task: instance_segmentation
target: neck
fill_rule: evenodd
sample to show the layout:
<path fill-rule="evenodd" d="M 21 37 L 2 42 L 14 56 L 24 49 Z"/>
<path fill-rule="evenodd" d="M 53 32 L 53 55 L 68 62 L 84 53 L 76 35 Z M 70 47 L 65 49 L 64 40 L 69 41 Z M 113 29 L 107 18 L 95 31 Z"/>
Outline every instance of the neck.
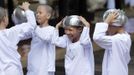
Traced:
<path fill-rule="evenodd" d="M 2 30 L 6 28 L 4 24 L 0 23 L 0 30 Z"/>
<path fill-rule="evenodd" d="M 74 43 L 78 41 L 79 39 L 80 38 L 76 38 L 72 40 L 72 43 Z"/>
<path fill-rule="evenodd" d="M 114 35 L 118 33 L 124 33 L 125 32 L 123 28 L 118 28 L 118 30 L 114 31 L 107 31 L 107 35 Z"/>
<path fill-rule="evenodd" d="M 47 20 L 46 22 L 45 22 L 42 24 L 40 24 L 40 27 L 45 27 L 49 25 Z"/>
<path fill-rule="evenodd" d="M 123 28 L 120 28 L 118 32 L 119 33 L 124 33 L 125 32 Z"/>

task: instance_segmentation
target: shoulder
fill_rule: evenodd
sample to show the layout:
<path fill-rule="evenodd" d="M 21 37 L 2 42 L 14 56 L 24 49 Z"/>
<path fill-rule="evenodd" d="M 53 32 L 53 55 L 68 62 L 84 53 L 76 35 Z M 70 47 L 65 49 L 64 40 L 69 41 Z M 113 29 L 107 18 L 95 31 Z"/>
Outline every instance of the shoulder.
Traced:
<path fill-rule="evenodd" d="M 123 43 L 127 42 L 130 42 L 131 40 L 131 38 L 129 34 L 127 33 L 123 33 L 121 34 L 117 34 L 113 36 L 112 40 L 118 42 L 125 42 Z"/>
<path fill-rule="evenodd" d="M 47 27 L 52 30 L 56 30 L 54 29 L 56 28 L 50 25 Z"/>

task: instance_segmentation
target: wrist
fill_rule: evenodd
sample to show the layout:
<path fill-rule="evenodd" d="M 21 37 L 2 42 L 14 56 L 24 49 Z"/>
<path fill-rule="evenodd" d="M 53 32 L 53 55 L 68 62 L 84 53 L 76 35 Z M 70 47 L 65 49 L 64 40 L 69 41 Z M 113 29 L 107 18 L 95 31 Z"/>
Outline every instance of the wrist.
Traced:
<path fill-rule="evenodd" d="M 104 22 L 108 24 L 110 24 L 110 20 L 106 19 Z"/>

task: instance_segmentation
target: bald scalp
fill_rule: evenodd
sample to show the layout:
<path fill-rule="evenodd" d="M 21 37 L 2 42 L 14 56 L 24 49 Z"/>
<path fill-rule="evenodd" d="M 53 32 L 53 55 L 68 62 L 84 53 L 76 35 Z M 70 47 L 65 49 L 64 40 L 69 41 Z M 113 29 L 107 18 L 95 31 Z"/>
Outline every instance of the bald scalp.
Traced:
<path fill-rule="evenodd" d="M 0 7 L 0 23 L 6 15 L 6 10 L 4 8 Z"/>
<path fill-rule="evenodd" d="M 45 10 L 46 10 L 48 14 L 50 14 L 51 17 L 53 11 L 52 7 L 46 4 L 40 4 L 39 6 L 43 7 L 44 9 Z"/>

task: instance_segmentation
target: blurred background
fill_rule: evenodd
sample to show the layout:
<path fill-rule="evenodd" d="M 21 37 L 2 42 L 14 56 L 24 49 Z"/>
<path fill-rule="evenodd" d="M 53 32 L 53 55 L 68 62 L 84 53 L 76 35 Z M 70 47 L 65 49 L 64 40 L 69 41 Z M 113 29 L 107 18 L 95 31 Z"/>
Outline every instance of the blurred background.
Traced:
<path fill-rule="evenodd" d="M 98 22 L 102 21 L 102 17 L 104 12 L 108 9 L 115 8 L 124 10 L 128 18 L 128 20 L 125 27 L 126 31 L 128 31 L 130 34 L 132 39 L 131 56 L 131 61 L 129 65 L 129 75 L 134 75 L 134 0 L 0 0 L 0 6 L 8 9 L 9 21 L 10 21 L 9 24 L 8 28 L 9 28 L 15 25 L 14 24 L 11 19 L 11 15 L 12 15 L 14 9 L 19 5 L 21 5 L 22 2 L 27 1 L 31 3 L 31 4 L 30 8 L 34 11 L 36 11 L 37 6 L 40 4 L 47 4 L 51 6 L 52 6 L 53 10 L 53 15 L 50 20 L 49 23 L 50 25 L 54 26 L 63 18 L 68 15 L 80 15 L 84 17 L 91 25 L 91 29 L 90 33 L 91 38 L 94 31 L 95 23 Z M 19 52 L 22 57 L 21 62 L 22 60 L 23 69 L 25 74 L 27 72 L 26 68 L 27 64 L 27 55 L 30 49 L 30 43 L 31 39 L 29 39 L 27 40 L 22 41 L 17 45 L 19 46 L 18 50 Z M 102 62 L 104 50 L 99 47 L 93 42 L 94 51 L 95 61 L 95 75 L 101 75 L 102 67 Z M 56 75 L 65 75 L 64 68 L 64 61 L 65 49 L 59 48 L 57 46 L 56 51 Z M 64 31 L 61 27 L 60 32 L 60 36 L 64 34 Z"/>

